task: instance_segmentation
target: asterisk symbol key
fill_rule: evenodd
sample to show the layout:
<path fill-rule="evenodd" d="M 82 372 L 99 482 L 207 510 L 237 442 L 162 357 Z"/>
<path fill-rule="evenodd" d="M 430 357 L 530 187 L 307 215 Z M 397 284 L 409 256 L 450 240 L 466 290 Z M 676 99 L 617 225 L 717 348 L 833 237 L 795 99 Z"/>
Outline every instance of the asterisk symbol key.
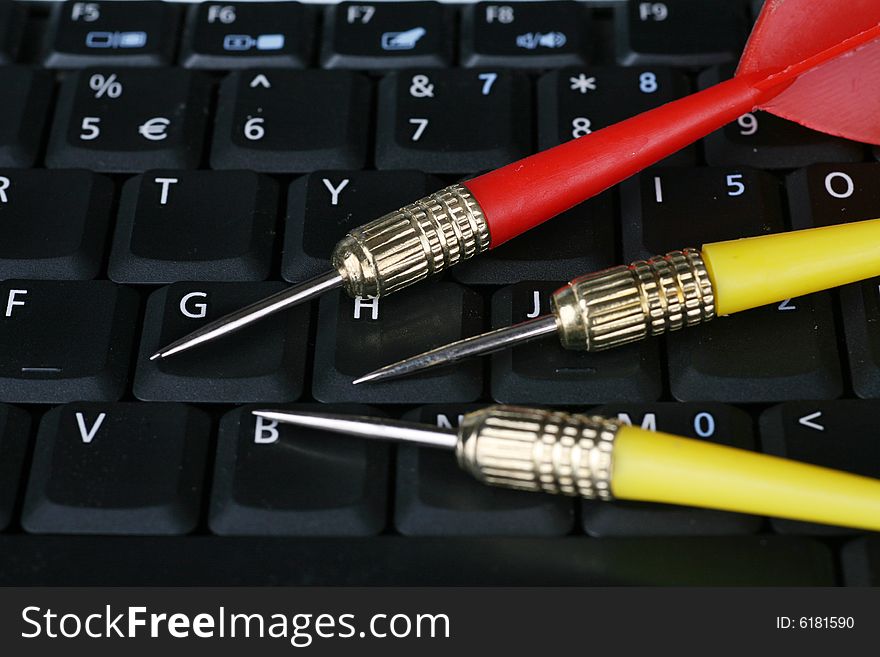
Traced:
<path fill-rule="evenodd" d="M 579 91 L 584 94 L 591 90 L 596 90 L 596 78 L 592 76 L 588 78 L 583 72 L 576 77 L 570 77 L 569 80 L 571 84 L 570 89 Z"/>

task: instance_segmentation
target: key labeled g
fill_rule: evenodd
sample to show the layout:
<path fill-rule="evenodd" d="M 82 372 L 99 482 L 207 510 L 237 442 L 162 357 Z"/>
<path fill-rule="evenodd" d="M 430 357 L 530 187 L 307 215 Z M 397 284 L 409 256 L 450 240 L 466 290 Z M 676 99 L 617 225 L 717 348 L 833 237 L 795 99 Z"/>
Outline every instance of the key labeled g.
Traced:
<path fill-rule="evenodd" d="M 207 303 L 197 303 L 187 304 L 191 299 L 198 298 L 207 298 L 207 294 L 203 292 L 191 292 L 182 297 L 180 301 L 179 307 L 181 314 L 188 318 L 205 318 L 207 311 Z"/>

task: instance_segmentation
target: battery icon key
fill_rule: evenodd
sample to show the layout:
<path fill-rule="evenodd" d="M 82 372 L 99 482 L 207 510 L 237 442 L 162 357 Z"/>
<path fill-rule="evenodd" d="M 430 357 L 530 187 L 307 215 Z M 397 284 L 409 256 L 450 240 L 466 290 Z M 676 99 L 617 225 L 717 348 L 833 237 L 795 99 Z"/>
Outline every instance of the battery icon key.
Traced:
<path fill-rule="evenodd" d="M 285 43 L 285 36 L 282 34 L 265 34 L 254 37 L 250 35 L 236 34 L 225 35 L 223 42 L 223 49 L 227 51 L 248 51 L 254 49 L 260 51 L 264 51 L 279 50 L 283 48 Z"/>

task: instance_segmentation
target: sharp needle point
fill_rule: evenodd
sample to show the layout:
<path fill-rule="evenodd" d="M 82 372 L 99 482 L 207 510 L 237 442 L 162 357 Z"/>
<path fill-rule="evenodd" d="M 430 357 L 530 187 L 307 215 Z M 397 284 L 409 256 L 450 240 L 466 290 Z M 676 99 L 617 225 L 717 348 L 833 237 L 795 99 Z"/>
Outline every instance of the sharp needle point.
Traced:
<path fill-rule="evenodd" d="M 437 366 L 449 364 L 471 357 L 491 353 L 556 332 L 557 327 L 555 315 L 543 315 L 530 320 L 458 341 L 388 365 L 360 377 L 352 382 L 356 384 L 372 381 L 380 381 L 407 375 Z"/>
<path fill-rule="evenodd" d="M 256 410 L 251 414 L 267 419 L 289 424 L 367 438 L 416 443 L 422 445 L 454 449 L 457 442 L 457 434 L 452 430 L 445 430 L 426 425 L 394 420 L 361 416 L 352 416 L 296 411 Z"/>
<path fill-rule="evenodd" d="M 159 350 L 150 357 L 151 361 L 160 358 L 165 358 L 203 344 L 208 343 L 239 330 L 255 322 L 307 301 L 329 290 L 340 287 L 344 280 L 338 272 L 333 271 L 313 278 L 303 283 L 293 286 L 209 323 L 193 332 Z"/>

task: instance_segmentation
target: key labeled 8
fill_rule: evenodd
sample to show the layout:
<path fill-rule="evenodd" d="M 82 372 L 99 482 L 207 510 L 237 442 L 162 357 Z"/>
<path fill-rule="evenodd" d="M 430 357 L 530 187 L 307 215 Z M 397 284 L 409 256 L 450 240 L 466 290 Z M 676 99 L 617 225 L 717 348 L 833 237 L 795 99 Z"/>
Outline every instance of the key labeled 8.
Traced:
<path fill-rule="evenodd" d="M 587 117 L 575 117 L 572 121 L 572 138 L 578 138 L 586 135 L 592 133 L 591 122 Z"/>

